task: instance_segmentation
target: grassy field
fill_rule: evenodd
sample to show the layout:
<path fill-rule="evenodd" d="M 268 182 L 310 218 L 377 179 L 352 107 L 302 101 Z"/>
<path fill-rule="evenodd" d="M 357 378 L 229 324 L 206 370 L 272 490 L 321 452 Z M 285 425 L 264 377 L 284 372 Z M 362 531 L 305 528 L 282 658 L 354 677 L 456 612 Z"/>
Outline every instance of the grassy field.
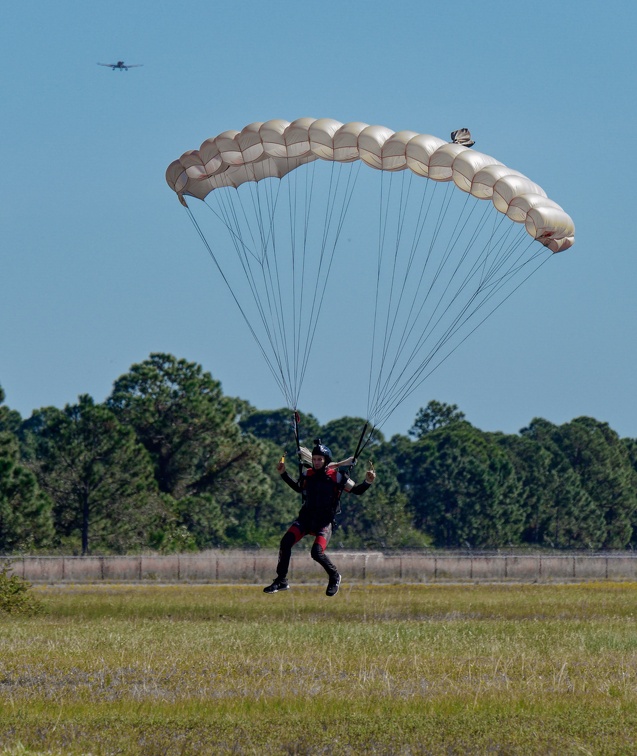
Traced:
<path fill-rule="evenodd" d="M 323 586 L 296 586 L 287 593 L 265 596 L 259 587 L 102 585 L 34 587 L 45 610 L 36 618 L 0 617 L 0 754 L 637 754 L 637 583 L 598 583 L 561 585 L 344 586 L 334 599 L 325 598 Z"/>

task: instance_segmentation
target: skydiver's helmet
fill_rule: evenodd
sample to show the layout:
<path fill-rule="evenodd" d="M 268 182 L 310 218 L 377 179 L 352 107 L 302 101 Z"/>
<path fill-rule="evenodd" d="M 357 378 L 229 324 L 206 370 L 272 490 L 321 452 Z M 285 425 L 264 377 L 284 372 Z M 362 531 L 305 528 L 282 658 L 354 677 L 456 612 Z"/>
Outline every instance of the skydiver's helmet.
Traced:
<path fill-rule="evenodd" d="M 325 467 L 332 461 L 332 457 L 331 450 L 321 442 L 321 439 L 314 439 L 314 446 L 312 450 L 312 455 L 319 455 L 325 457 Z"/>

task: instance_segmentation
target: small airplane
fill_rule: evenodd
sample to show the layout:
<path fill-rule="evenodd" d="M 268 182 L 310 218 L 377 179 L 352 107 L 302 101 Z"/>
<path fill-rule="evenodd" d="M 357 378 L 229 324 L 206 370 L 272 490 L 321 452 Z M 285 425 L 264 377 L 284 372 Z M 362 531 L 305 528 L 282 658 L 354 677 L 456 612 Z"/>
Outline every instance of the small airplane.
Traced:
<path fill-rule="evenodd" d="M 130 68 L 143 66 L 143 64 L 125 64 L 124 61 L 118 61 L 114 64 L 110 64 L 98 63 L 98 65 L 102 66 L 109 67 L 113 70 L 126 71 Z"/>

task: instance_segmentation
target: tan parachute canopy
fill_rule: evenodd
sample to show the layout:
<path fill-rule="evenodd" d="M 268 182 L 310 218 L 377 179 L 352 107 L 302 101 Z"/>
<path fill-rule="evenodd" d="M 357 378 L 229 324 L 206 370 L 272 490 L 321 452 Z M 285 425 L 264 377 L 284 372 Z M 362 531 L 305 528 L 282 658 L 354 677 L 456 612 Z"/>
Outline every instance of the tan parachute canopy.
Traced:
<path fill-rule="evenodd" d="M 498 211 L 517 223 L 524 224 L 528 234 L 553 252 L 565 250 L 574 244 L 574 224 L 569 215 L 555 202 L 549 199 L 543 189 L 521 173 L 507 167 L 494 158 L 471 149 L 468 137 L 451 143 L 431 135 L 407 131 L 395 132 L 385 127 L 358 122 L 343 123 L 330 119 L 301 118 L 292 122 L 279 119 L 249 124 L 241 131 L 227 131 L 205 141 L 199 149 L 186 152 L 167 168 L 166 180 L 182 201 L 185 195 L 203 199 L 213 190 L 224 187 L 237 187 L 246 182 L 281 177 L 298 167 L 318 159 L 343 163 L 359 160 L 375 169 L 393 172 L 407 170 L 437 182 L 453 182 L 458 189 L 482 200 L 490 200 Z"/>

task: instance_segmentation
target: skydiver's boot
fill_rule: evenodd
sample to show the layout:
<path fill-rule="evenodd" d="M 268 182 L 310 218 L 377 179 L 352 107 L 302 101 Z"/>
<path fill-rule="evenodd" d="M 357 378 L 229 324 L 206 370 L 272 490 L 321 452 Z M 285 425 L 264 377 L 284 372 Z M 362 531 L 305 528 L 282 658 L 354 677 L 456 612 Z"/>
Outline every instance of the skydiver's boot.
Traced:
<path fill-rule="evenodd" d="M 289 585 L 287 580 L 276 579 L 272 584 L 263 589 L 263 593 L 272 594 L 281 591 L 285 591 L 289 590 Z"/>
<path fill-rule="evenodd" d="M 326 595 L 330 597 L 334 596 L 338 593 L 341 581 L 341 576 L 338 572 L 334 577 L 330 577 L 326 591 Z"/>

